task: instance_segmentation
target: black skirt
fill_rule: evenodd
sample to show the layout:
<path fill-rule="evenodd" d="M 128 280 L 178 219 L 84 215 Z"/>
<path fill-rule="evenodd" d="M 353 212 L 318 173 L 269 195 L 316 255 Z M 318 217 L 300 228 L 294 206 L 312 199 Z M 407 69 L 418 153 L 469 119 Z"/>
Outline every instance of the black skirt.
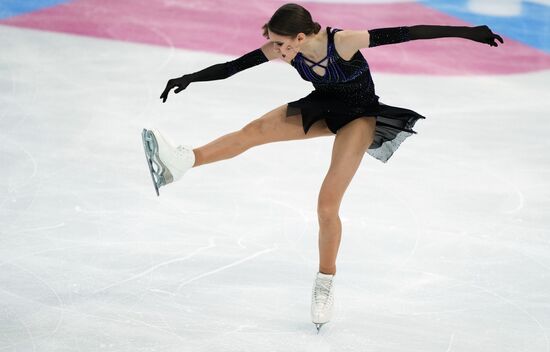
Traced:
<path fill-rule="evenodd" d="M 306 135 L 312 124 L 319 120 L 324 119 L 329 129 L 336 134 L 339 129 L 351 121 L 358 118 L 372 116 L 376 117 L 375 138 L 366 153 L 383 162 L 387 162 L 403 141 L 416 132 L 412 130 L 417 120 L 426 118 L 416 112 L 408 109 L 383 104 L 378 101 L 378 96 L 374 96 L 372 100 L 366 104 L 358 105 L 350 105 L 342 99 L 331 99 L 325 96 L 319 96 L 315 90 L 307 96 L 296 101 L 288 103 L 286 116 L 301 114 L 304 131 Z"/>

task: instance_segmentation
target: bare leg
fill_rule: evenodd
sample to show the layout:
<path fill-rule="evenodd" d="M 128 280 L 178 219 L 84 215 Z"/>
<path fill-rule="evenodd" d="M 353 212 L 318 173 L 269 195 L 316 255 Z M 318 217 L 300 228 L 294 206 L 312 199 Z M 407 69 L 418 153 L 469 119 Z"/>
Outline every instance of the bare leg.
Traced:
<path fill-rule="evenodd" d="M 374 116 L 353 120 L 339 130 L 335 138 L 332 154 L 331 164 L 321 187 L 318 203 L 319 237 L 319 272 L 326 274 L 336 274 L 336 259 L 341 239 L 342 226 L 339 214 L 339 209 L 344 193 L 357 170 L 366 151 L 373 139 L 376 122 Z"/>
<path fill-rule="evenodd" d="M 282 141 L 295 140 L 334 135 L 328 128 L 323 120 L 317 121 L 309 130 L 305 135 L 303 129 L 301 115 L 286 116 L 287 105 L 285 104 L 271 111 L 259 118 L 249 123 L 241 129 L 218 138 L 209 143 L 198 148 L 194 149 L 195 157 L 195 162 L 194 167 L 234 157 L 242 153 L 252 147 L 267 143 Z"/>
<path fill-rule="evenodd" d="M 194 149 L 195 157 L 195 163 L 192 167 L 196 167 L 205 164 L 230 158 L 242 153 L 249 148 L 250 142 L 247 140 L 246 135 L 242 129 L 225 135 L 199 148 Z"/>

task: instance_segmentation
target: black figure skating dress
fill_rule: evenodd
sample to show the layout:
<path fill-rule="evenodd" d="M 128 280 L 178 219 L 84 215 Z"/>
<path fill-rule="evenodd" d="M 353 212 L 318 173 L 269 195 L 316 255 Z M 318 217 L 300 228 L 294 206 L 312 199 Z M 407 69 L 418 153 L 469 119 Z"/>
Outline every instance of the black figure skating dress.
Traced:
<path fill-rule="evenodd" d="M 346 61 L 339 56 L 334 45 L 334 33 L 342 29 L 327 27 L 328 43 L 327 56 L 317 64 L 298 53 L 291 63 L 296 69 L 304 80 L 312 82 L 315 90 L 305 97 L 288 103 L 287 117 L 301 112 L 304 130 L 306 134 L 312 124 L 321 119 L 325 119 L 329 129 L 336 134 L 337 130 L 356 118 L 370 116 L 376 116 L 376 127 L 374 140 L 366 153 L 385 163 L 405 139 L 416 132 L 412 130 L 417 120 L 425 117 L 411 110 L 380 103 L 376 94 L 368 63 L 360 51 L 356 52 L 350 61 Z M 325 75 L 321 76 L 312 70 L 315 65 L 325 68 Z"/>

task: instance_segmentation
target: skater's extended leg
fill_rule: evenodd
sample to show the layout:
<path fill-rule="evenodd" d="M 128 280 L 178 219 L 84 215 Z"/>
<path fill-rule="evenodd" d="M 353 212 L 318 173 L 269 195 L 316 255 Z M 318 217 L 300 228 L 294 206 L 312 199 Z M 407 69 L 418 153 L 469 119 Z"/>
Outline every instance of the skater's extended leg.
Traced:
<path fill-rule="evenodd" d="M 193 167 L 234 157 L 252 147 L 267 143 L 334 135 L 328 128 L 324 120 L 318 121 L 311 126 L 307 134 L 303 133 L 302 120 L 300 113 L 286 117 L 287 109 L 286 103 L 249 123 L 241 129 L 223 136 L 201 147 L 195 149 L 187 145 L 176 145 L 157 130 L 143 129 L 142 134 L 142 141 L 149 169 L 157 195 L 159 195 L 159 188 L 167 185 L 181 178 L 186 171 Z"/>
<path fill-rule="evenodd" d="M 207 144 L 193 150 L 195 154 L 195 160 L 194 167 L 234 157 L 255 146 L 273 142 L 295 140 L 334 135 L 328 128 L 324 120 L 317 121 L 309 130 L 307 134 L 304 134 L 301 115 L 286 116 L 287 104 L 285 104 L 250 122 L 240 130 L 222 136 Z"/>
<path fill-rule="evenodd" d="M 336 274 L 336 259 L 341 238 L 342 227 L 339 215 L 339 210 L 343 195 L 357 170 L 364 155 L 373 140 L 376 121 L 375 117 L 363 117 L 352 121 L 337 131 L 333 147 L 330 167 L 322 184 L 318 200 L 319 242 L 319 254 L 320 258 L 319 271 L 326 274 Z"/>

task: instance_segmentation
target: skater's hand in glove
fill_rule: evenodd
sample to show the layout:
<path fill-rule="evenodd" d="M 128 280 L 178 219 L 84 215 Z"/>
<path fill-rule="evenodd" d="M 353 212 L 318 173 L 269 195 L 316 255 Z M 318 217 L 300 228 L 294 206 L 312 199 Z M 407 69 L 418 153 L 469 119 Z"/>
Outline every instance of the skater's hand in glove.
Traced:
<path fill-rule="evenodd" d="M 478 26 L 471 28 L 469 39 L 482 43 L 488 44 L 491 46 L 497 47 L 498 45 L 496 41 L 497 40 L 503 43 L 503 39 L 497 34 L 493 33 L 489 27 L 485 25 L 481 25 L 483 26 Z"/>
<path fill-rule="evenodd" d="M 163 101 L 163 103 L 167 101 L 168 94 L 174 87 L 178 88 L 173 92 L 176 93 L 176 94 L 185 89 L 192 81 L 189 76 L 190 75 L 184 75 L 178 78 L 170 79 L 167 83 L 166 87 L 160 97 Z"/>

